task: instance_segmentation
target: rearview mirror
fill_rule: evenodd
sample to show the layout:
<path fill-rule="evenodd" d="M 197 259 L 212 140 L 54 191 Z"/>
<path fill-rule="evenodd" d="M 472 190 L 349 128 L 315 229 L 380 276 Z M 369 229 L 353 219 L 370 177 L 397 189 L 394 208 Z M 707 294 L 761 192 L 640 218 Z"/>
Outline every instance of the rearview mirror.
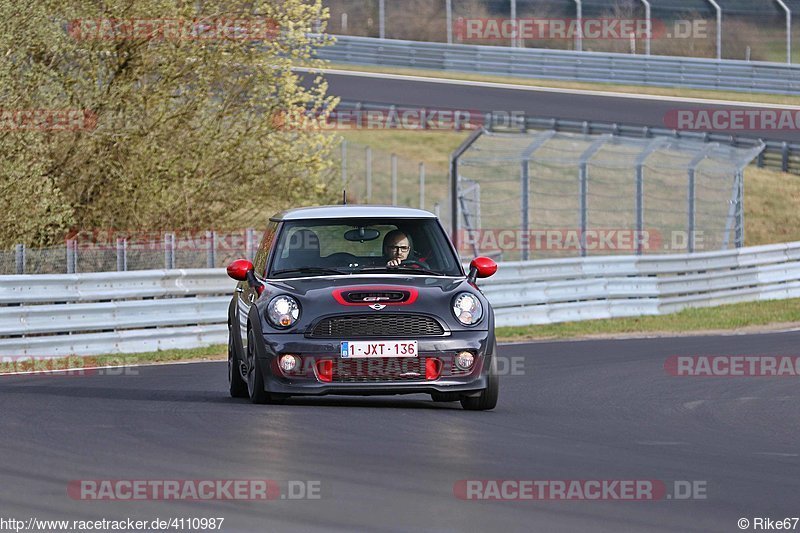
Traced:
<path fill-rule="evenodd" d="M 239 281 L 246 281 L 248 273 L 254 270 L 254 266 L 249 260 L 243 259 L 238 259 L 227 266 L 227 274 L 233 279 Z"/>
<path fill-rule="evenodd" d="M 358 227 L 358 228 L 349 230 L 345 232 L 344 237 L 347 241 L 356 242 L 370 241 L 376 239 L 380 236 L 380 232 L 376 229 L 363 227 Z"/>

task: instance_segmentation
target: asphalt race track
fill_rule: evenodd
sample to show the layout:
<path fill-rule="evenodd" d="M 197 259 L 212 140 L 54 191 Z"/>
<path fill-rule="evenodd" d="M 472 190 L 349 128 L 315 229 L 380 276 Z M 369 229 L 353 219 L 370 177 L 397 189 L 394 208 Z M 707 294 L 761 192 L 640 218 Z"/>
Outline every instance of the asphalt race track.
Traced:
<path fill-rule="evenodd" d="M 664 372 L 664 362 L 669 355 L 800 355 L 800 331 L 762 335 L 538 343 L 501 346 L 501 355 L 517 365 L 516 375 L 502 377 L 499 407 L 489 412 L 465 412 L 455 403 L 435 404 L 423 397 L 297 399 L 281 406 L 258 406 L 228 397 L 224 362 L 138 367 L 121 376 L 2 376 L 0 505 L 6 518 L 113 519 L 128 518 L 225 517 L 223 531 L 407 531 L 413 527 L 429 531 L 736 531 L 739 517 L 786 518 L 800 515 L 797 491 L 800 481 L 800 391 L 797 377 L 673 377 Z M 66 495 L 70 479 L 255 479 L 319 481 L 320 499 L 253 501 L 83 501 Z M 465 501 L 454 497 L 454 483 L 463 479 L 628 480 L 698 481 L 706 485 L 706 499 L 645 501 Z"/>
<path fill-rule="evenodd" d="M 523 112 L 529 116 L 550 117 L 582 121 L 595 121 L 657 127 L 666 127 L 664 118 L 667 113 L 674 110 L 721 109 L 760 109 L 757 105 L 750 107 L 732 106 L 674 101 L 667 96 L 660 99 L 608 96 L 567 93 L 551 90 L 543 91 L 463 85 L 455 85 L 448 83 L 384 78 L 354 74 L 339 74 L 327 72 L 324 76 L 329 84 L 329 93 L 348 101 L 364 101 L 386 103 L 402 106 L 488 111 Z M 800 130 L 785 130 L 757 131 L 738 131 L 733 133 L 741 136 L 793 142 L 800 142 Z"/>

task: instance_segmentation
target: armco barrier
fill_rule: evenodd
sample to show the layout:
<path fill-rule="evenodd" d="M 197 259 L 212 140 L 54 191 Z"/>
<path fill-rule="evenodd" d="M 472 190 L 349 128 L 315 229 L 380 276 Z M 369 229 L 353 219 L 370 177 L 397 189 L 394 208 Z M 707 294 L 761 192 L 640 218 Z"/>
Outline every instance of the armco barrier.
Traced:
<path fill-rule="evenodd" d="M 58 275 L 0 276 L 0 356 L 54 356 L 74 354 L 130 353 L 175 348 L 186 348 L 225 343 L 227 336 L 227 306 L 234 286 L 223 269 L 203 269 Z M 800 297 L 800 242 L 682 255 L 598 257 L 502 263 L 496 275 L 479 283 L 493 305 L 499 326 L 522 325 L 671 313 L 689 307 L 703 307 L 740 302 Z"/>
<path fill-rule="evenodd" d="M 779 63 L 623 54 L 460 44 L 451 44 L 337 35 L 335 44 L 317 50 L 318 57 L 332 62 L 364 65 L 432 69 L 444 71 L 562 80 L 659 86 L 795 95 L 800 94 L 800 66 Z"/>

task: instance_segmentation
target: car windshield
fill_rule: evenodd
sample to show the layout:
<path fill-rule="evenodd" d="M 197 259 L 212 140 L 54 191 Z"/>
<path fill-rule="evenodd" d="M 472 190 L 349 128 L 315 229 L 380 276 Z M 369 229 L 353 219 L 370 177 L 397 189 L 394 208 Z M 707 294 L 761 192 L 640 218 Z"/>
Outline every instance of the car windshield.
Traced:
<path fill-rule="evenodd" d="M 436 219 L 353 219 L 286 221 L 282 226 L 276 247 L 273 252 L 268 277 L 279 278 L 367 273 L 399 273 L 417 275 L 437 275 L 458 276 L 463 275 L 459 262 L 442 228 Z"/>

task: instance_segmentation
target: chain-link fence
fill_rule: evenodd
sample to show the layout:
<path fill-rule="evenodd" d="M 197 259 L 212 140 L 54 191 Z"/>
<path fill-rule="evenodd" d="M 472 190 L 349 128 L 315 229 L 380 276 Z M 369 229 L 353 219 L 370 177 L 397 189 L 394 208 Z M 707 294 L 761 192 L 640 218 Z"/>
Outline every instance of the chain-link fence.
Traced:
<path fill-rule="evenodd" d="M 697 57 L 734 59 L 784 62 L 792 58 L 791 43 L 800 37 L 800 28 L 791 22 L 800 11 L 800 2 L 793 0 L 756 2 L 751 0 L 668 0 L 645 2 L 638 0 L 584 0 L 580 2 L 557 0 L 477 0 L 463 1 L 397 0 L 325 0 L 323 4 L 331 10 L 328 31 L 333 34 L 408 40 L 591 51 Z M 526 31 L 525 21 L 535 21 L 536 32 Z M 578 19 L 583 21 L 581 33 L 576 31 L 574 24 Z M 611 31 L 592 31 L 601 24 L 607 25 Z M 520 36 L 504 27 L 518 27 Z M 649 21 L 649 34 L 642 23 Z M 474 33 L 471 28 L 482 29 Z"/>
<path fill-rule="evenodd" d="M 425 162 L 416 161 L 345 140 L 336 151 L 337 159 L 335 163 L 340 170 L 343 188 L 347 191 L 348 203 L 379 205 L 395 205 L 425 209 L 438 215 L 445 226 L 449 227 L 450 214 L 449 197 L 449 178 L 445 173 L 431 172 Z"/>
<path fill-rule="evenodd" d="M 456 238 L 463 255 L 491 255 L 506 261 L 577 256 L 656 253 L 680 253 L 726 249 L 744 244 L 743 183 L 744 167 L 757 156 L 764 146 L 745 148 L 666 137 L 636 139 L 609 135 L 562 133 L 550 130 L 513 133 L 483 131 L 469 140 L 456 160 L 458 213 Z"/>
<path fill-rule="evenodd" d="M 31 248 L 22 243 L 18 244 L 11 250 L 0 251 L 0 275 L 15 274 L 49 274 L 183 268 L 206 268 L 223 267 L 235 259 L 253 257 L 263 233 L 254 229 L 244 229 L 237 231 L 210 231 L 202 230 L 123 232 L 112 230 L 95 230 L 79 231 L 66 236 L 64 244 L 45 248 Z M 425 208 L 442 216 L 445 223 L 449 218 L 449 207 L 445 199 L 449 193 L 447 176 L 427 173 L 425 164 L 344 140 L 336 150 L 331 172 L 341 175 L 343 189 L 347 190 L 348 203 L 394 205 Z"/>

